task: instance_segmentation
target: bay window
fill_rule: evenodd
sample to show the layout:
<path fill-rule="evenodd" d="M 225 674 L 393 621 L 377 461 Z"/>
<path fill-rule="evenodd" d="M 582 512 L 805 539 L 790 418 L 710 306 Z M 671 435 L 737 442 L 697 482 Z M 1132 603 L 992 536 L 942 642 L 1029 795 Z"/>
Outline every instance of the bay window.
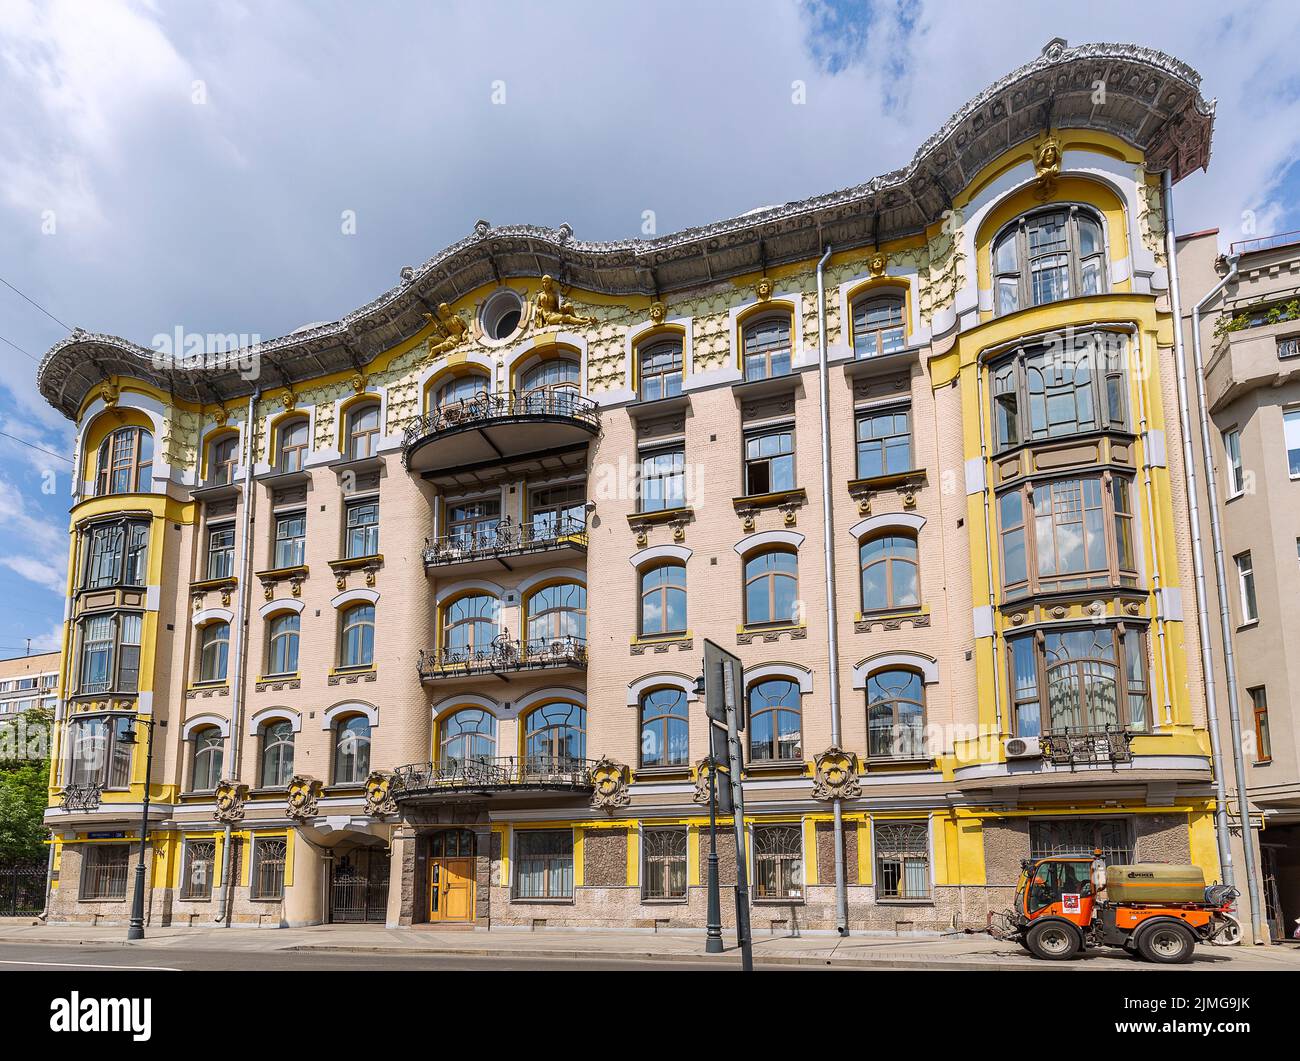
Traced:
<path fill-rule="evenodd" d="M 1083 628 L 1066 628 L 1033 632 L 1008 639 L 1012 710 L 1017 736 L 1030 737 L 1052 733 L 1125 729 L 1143 731 L 1150 727 L 1150 696 L 1144 632 L 1139 627 L 1120 625 L 1096 625 Z"/>
<path fill-rule="evenodd" d="M 134 693 L 138 688 L 142 614 L 132 612 L 94 613 L 79 622 L 79 647 L 76 689 L 81 694 L 94 694 L 110 692 Z"/>
<path fill-rule="evenodd" d="M 1008 598 L 1026 594 L 1116 586 L 1136 586 L 1137 579 L 1130 479 L 1107 472 L 1095 475 L 1029 483 L 998 496 L 997 503 L 1001 548 L 1003 588 Z"/>
<path fill-rule="evenodd" d="M 996 361 L 990 366 L 994 447 L 1000 451 L 1025 443 L 1067 437 L 1100 430 L 1127 430 L 1127 380 L 1124 337 L 1114 332 L 1093 330 L 1064 333 L 1019 349 L 1008 358 Z"/>
<path fill-rule="evenodd" d="M 66 785 L 92 785 L 112 789 L 123 789 L 129 785 L 133 743 L 123 738 L 133 730 L 134 719 L 127 715 L 76 716 L 68 724 L 68 739 L 69 755 Z"/>
<path fill-rule="evenodd" d="M 87 543 L 83 589 L 98 589 L 118 586 L 137 587 L 145 586 L 148 542 L 148 523 L 141 521 L 119 521 L 92 525 L 86 532 Z"/>
<path fill-rule="evenodd" d="M 97 492 L 99 496 L 114 494 L 149 491 L 152 481 L 153 436 L 149 430 L 139 427 L 122 427 L 112 432 L 100 445 L 98 457 Z"/>

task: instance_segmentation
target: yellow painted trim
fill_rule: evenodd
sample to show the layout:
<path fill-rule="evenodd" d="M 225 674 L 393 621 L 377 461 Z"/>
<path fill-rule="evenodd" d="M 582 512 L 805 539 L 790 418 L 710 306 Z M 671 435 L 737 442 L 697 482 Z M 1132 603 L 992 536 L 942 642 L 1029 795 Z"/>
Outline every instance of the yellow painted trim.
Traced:
<path fill-rule="evenodd" d="M 585 848 L 585 829 L 576 826 L 573 830 L 573 859 L 574 889 L 583 886 L 584 876 Z"/>
<path fill-rule="evenodd" d="M 802 822 L 803 857 L 805 881 L 806 885 L 817 885 L 819 881 L 819 874 L 816 825 L 811 818 L 805 817 Z"/>

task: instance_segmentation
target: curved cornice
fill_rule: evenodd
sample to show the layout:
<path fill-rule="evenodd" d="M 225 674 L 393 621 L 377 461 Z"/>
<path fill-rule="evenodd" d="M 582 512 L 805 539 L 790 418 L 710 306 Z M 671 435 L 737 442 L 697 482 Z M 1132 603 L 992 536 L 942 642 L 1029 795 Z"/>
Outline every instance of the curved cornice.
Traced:
<path fill-rule="evenodd" d="M 1171 170 L 1175 181 L 1208 163 L 1214 107 L 1199 94 L 1200 76 L 1187 65 L 1159 51 L 1123 44 L 1088 44 L 1073 48 L 1056 39 L 1034 60 L 993 84 L 967 103 L 919 148 L 907 166 L 847 189 L 760 210 L 656 238 L 595 242 L 572 239 L 572 229 L 476 224 L 474 232 L 415 268 L 403 269 L 401 283 L 345 317 L 212 358 L 202 372 L 156 364 L 150 350 L 117 336 L 77 331 L 48 350 L 36 374 L 43 397 L 70 418 L 74 419 L 88 391 L 109 376 L 141 379 L 190 402 L 202 403 L 252 394 L 255 382 L 239 369 L 256 357 L 276 368 L 270 376 L 288 384 L 336 372 L 349 371 L 428 327 L 422 316 L 431 304 L 453 303 L 484 284 L 549 272 L 569 286 L 601 294 L 654 296 L 817 256 L 827 243 L 842 251 L 919 233 L 938 220 L 982 168 L 1009 149 L 1052 128 L 1096 130 L 1116 136 L 1144 153 L 1148 171 Z M 1105 85 L 1106 104 L 1098 107 L 1092 100 L 1098 83 Z"/>

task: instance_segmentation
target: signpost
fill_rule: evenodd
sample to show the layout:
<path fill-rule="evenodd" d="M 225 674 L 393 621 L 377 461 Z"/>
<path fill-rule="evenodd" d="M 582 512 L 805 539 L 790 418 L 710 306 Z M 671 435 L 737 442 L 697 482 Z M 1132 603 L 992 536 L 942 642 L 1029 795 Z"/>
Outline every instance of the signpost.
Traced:
<path fill-rule="evenodd" d="M 706 638 L 704 642 L 703 680 L 706 714 L 710 721 L 711 763 L 720 758 L 722 735 L 714 737 L 715 723 L 725 726 L 726 759 L 729 765 L 726 788 L 730 797 L 736 845 L 736 906 L 738 943 L 742 953 L 742 968 L 747 972 L 753 969 L 749 913 L 749 893 L 747 873 L 743 797 L 741 782 L 741 750 L 739 734 L 743 724 L 740 698 L 743 691 L 743 667 L 738 657 Z M 710 778 L 711 792 L 720 791 L 715 783 L 719 771 L 712 769 Z M 711 858 L 710 872 L 716 876 L 716 860 Z M 716 828 L 716 817 L 711 811 L 711 824 Z"/>

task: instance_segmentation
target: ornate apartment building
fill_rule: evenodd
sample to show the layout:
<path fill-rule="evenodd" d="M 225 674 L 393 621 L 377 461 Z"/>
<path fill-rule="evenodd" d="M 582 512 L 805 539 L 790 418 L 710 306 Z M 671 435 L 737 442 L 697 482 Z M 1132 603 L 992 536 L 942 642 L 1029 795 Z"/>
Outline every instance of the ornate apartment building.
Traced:
<path fill-rule="evenodd" d="M 1224 623 L 1211 623 L 1209 633 L 1217 664 L 1215 684 L 1225 756 L 1235 730 L 1241 741 L 1241 770 L 1227 770 L 1232 857 L 1240 881 L 1248 867 L 1236 790 L 1244 783 L 1262 927 L 1271 938 L 1291 938 L 1300 924 L 1300 719 L 1296 708 L 1300 701 L 1300 515 L 1300 232 L 1233 243 L 1228 256 L 1220 256 L 1217 230 L 1179 237 L 1178 262 L 1186 344 L 1192 346 L 1192 311 L 1200 301 L 1199 325 L 1206 429 L 1215 495 L 1211 497 L 1200 438 L 1195 452 L 1204 531 L 1206 580 L 1218 590 L 1209 513 L 1218 508 Z M 1229 689 L 1224 629 L 1233 648 L 1233 689 Z M 1232 727 L 1231 701 L 1235 700 L 1238 723 Z M 1249 889 L 1239 883 L 1246 909 Z"/>
<path fill-rule="evenodd" d="M 1008 901 L 1022 857 L 1103 846 L 1112 859 L 1190 859 L 1217 874 L 1210 742 L 1201 683 L 1173 367 L 1166 205 L 1169 186 L 1208 161 L 1213 114 L 1188 66 L 1146 48 L 1059 42 L 964 106 L 903 168 L 853 188 L 650 240 L 591 244 L 562 229 L 478 226 L 358 311 L 191 367 L 114 336 L 77 332 L 50 350 L 39 371 L 42 394 L 78 426 L 66 645 L 48 821 L 54 835 L 52 919 L 121 921 L 147 783 L 150 923 L 462 922 L 477 925 L 704 926 L 708 731 L 695 683 L 706 638 L 743 659 L 745 839 L 757 932 L 826 927 L 903 933 L 977 926 Z M 735 882 L 734 846 L 720 835 L 723 885 Z"/>

